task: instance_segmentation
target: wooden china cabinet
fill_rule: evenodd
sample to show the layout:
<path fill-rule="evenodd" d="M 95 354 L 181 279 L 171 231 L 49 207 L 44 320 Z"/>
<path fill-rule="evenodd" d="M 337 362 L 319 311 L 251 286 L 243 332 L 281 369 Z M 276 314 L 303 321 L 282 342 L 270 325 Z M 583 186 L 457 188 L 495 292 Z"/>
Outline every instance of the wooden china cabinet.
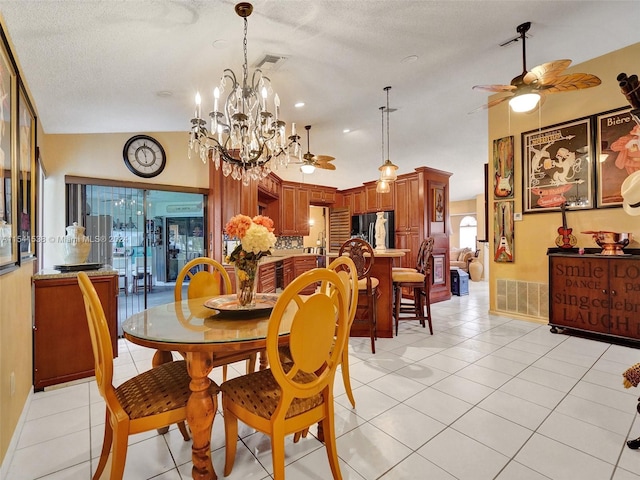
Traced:
<path fill-rule="evenodd" d="M 434 237 L 434 246 L 432 262 L 432 270 L 431 301 L 436 302 L 451 299 L 451 290 L 449 270 L 449 238 L 448 234 L 450 230 L 449 211 L 449 179 L 451 173 L 426 167 L 419 167 L 412 173 L 399 175 L 395 183 L 395 230 L 396 248 L 409 249 L 403 260 L 403 266 L 415 268 L 415 264 L 420 243 L 427 237 Z M 442 194 L 444 205 L 445 213 L 442 221 L 436 221 L 435 214 L 435 198 L 438 193 Z M 407 297 L 411 296 L 412 292 L 406 291 L 402 294 Z"/>
<path fill-rule="evenodd" d="M 53 273 L 33 275 L 34 317 L 33 333 L 34 351 L 34 390 L 41 390 L 48 386 L 93 376 L 95 363 L 81 290 L 78 284 L 76 273 Z M 118 289 L 118 272 L 87 271 L 101 301 L 110 332 L 114 357 L 118 355 L 117 341 Z"/>

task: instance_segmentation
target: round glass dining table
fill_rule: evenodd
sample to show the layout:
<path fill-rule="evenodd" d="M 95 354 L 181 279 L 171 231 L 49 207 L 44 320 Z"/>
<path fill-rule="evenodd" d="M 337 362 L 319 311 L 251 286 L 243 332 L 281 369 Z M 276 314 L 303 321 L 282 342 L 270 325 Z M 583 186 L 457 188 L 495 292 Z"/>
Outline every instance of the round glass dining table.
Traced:
<path fill-rule="evenodd" d="M 193 436 L 192 453 L 193 466 L 192 473 L 194 480 L 217 479 L 211 458 L 210 443 L 213 421 L 217 407 L 217 398 L 207 394 L 211 380 L 208 376 L 213 367 L 244 359 L 250 353 L 264 351 L 270 312 L 277 298 L 276 294 L 258 294 L 255 308 L 242 311 L 233 309 L 226 309 L 224 301 L 228 300 L 227 296 L 190 299 L 152 307 L 131 316 L 122 325 L 125 338 L 133 343 L 158 350 L 153 361 L 154 366 L 172 360 L 172 350 L 185 354 L 188 371 L 192 380 L 190 384 L 191 395 L 187 405 L 187 420 Z M 286 322 L 286 317 L 293 318 L 293 303 L 284 313 L 285 319 L 281 324 L 280 333 L 283 344 L 287 344 L 291 320 Z M 261 354 L 261 369 L 266 366 L 265 356 Z"/>

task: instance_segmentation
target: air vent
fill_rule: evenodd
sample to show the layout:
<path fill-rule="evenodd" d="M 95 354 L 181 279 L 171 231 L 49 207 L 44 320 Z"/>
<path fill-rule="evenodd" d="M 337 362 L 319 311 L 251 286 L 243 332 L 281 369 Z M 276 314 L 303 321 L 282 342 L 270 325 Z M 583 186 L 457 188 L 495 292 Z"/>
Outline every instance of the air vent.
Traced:
<path fill-rule="evenodd" d="M 264 71 L 277 71 L 288 58 L 281 55 L 267 54 L 259 60 L 254 64 L 254 68 L 259 68 Z"/>

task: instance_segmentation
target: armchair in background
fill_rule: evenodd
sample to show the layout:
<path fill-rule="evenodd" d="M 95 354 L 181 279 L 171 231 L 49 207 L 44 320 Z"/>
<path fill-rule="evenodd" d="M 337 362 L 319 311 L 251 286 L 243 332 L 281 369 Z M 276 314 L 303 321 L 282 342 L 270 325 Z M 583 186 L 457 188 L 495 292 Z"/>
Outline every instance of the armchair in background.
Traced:
<path fill-rule="evenodd" d="M 449 257 L 450 255 L 450 268 L 458 268 L 468 273 L 469 271 L 469 265 L 474 257 L 474 252 L 469 248 L 450 248 Z"/>

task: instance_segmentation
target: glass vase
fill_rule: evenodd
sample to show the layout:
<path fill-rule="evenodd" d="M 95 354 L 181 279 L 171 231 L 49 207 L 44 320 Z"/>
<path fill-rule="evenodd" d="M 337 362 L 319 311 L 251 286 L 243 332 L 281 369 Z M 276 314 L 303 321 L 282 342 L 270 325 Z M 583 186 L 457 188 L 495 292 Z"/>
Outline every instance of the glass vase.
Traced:
<path fill-rule="evenodd" d="M 238 263 L 234 264 L 236 284 L 236 292 L 238 304 L 238 308 L 253 308 L 256 302 L 257 280 L 258 260 L 248 260 L 244 259 L 239 266 Z"/>

